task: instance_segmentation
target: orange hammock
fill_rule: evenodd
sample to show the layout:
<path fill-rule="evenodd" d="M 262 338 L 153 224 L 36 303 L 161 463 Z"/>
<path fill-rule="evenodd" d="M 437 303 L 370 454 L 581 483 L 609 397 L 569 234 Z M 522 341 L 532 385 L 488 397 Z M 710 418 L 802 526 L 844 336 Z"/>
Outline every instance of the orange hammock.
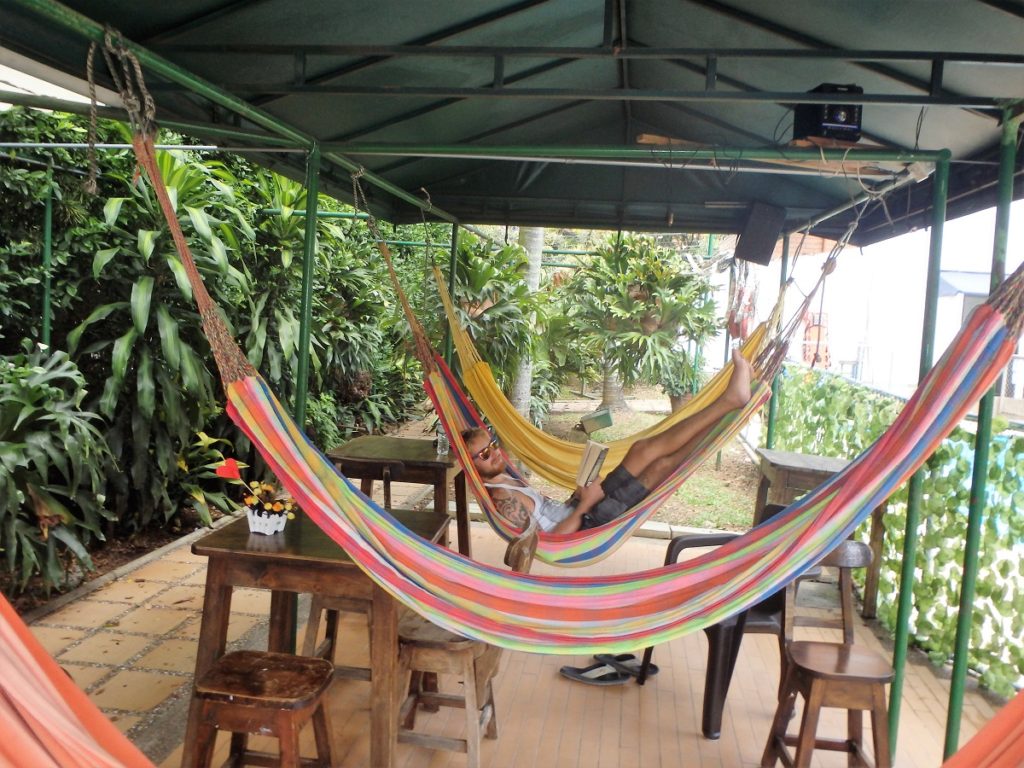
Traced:
<path fill-rule="evenodd" d="M 0 766 L 15 768 L 83 768 L 152 767 L 152 763 L 113 725 L 40 644 L 6 599 L 0 594 L 0 736 Z"/>

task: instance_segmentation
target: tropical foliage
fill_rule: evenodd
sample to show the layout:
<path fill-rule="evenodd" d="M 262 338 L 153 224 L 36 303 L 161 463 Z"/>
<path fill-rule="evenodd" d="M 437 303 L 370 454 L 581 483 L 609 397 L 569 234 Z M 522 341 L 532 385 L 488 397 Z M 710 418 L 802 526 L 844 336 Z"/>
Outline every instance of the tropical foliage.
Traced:
<path fill-rule="evenodd" d="M 991 445 L 979 555 L 979 571 L 973 610 L 969 655 L 969 668 L 992 690 L 1007 696 L 1024 682 L 1024 560 L 1024 439 L 1013 433 L 995 434 Z M 911 637 L 937 663 L 945 663 L 954 653 L 956 623 L 952 618 L 960 601 L 973 458 L 974 434 L 959 428 L 944 441 L 925 467 L 920 526 L 910 534 L 918 537 Z M 851 459 L 868 446 L 887 428 L 902 406 L 902 401 L 830 374 L 789 365 L 782 375 L 775 448 Z M 896 623 L 900 567 L 906 534 L 906 488 L 890 497 L 884 517 L 885 531 L 879 593 L 879 618 L 891 629 Z"/>
<path fill-rule="evenodd" d="M 599 246 L 595 257 L 582 263 L 580 268 L 564 287 L 565 310 L 572 323 L 572 329 L 588 349 L 604 360 L 626 386 L 639 382 L 656 383 L 668 382 L 670 386 L 699 384 L 699 364 L 695 354 L 716 333 L 720 325 L 709 279 L 695 268 L 683 249 L 668 247 L 651 235 L 628 234 Z"/>
<path fill-rule="evenodd" d="M 56 466 L 41 480 L 19 481 L 20 494 L 7 490 L 8 513 L 0 537 L 7 558 L 25 577 L 42 569 L 44 577 L 56 583 L 63 550 L 87 560 L 85 546 L 99 537 L 98 517 L 106 516 L 111 531 L 130 531 L 192 515 L 200 522 L 232 505 L 211 468 L 226 454 L 245 457 L 258 473 L 262 466 L 220 409 L 219 385 L 181 264 L 150 188 L 139 180 L 130 152 L 117 151 L 100 155 L 99 196 L 82 193 L 82 158 L 56 149 L 41 160 L 37 156 L 0 157 L 0 354 L 21 355 L 23 340 L 41 337 L 43 197 L 53 191 L 52 342 L 81 378 L 75 396 L 101 448 L 80 454 L 88 464 L 67 480 Z M 159 152 L 158 164 L 205 283 L 248 356 L 286 403 L 294 401 L 305 219 L 293 213 L 307 204 L 302 186 L 230 156 L 217 159 L 191 151 Z M 335 441 L 357 431 L 374 431 L 402 419 L 422 397 L 418 366 L 405 351 L 404 329 L 363 223 L 348 226 L 322 221 L 318 225 L 318 258 L 314 266 L 310 415 L 322 439 Z M 0 113 L 0 136 L 11 141 L 81 141 L 86 133 L 79 118 L 14 109 Z M 36 513 L 27 482 L 60 499 L 60 480 L 67 487 L 73 480 L 91 492 L 65 505 L 74 519 L 59 526 Z M 118 124 L 100 123 L 100 140 L 123 141 L 127 134 Z M 324 197 L 320 207 L 341 211 L 343 206 Z"/>
<path fill-rule="evenodd" d="M 48 584 L 58 584 L 67 565 L 63 556 L 68 553 L 86 568 L 92 565 L 85 545 L 102 536 L 102 520 L 110 515 L 103 507 L 104 474 L 101 470 L 110 458 L 96 415 L 80 408 L 86 393 L 84 377 L 63 351 L 53 352 L 26 342 L 24 352 L 0 358 L 0 532 L 7 569 L 23 586 L 36 571 L 45 574 Z"/>

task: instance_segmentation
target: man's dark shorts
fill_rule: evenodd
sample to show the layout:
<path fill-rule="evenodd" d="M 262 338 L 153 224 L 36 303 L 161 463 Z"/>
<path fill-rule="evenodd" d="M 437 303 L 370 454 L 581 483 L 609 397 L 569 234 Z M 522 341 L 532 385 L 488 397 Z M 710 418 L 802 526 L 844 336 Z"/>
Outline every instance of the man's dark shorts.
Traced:
<path fill-rule="evenodd" d="M 601 483 L 606 496 L 589 512 L 583 515 L 581 529 L 594 528 L 612 521 L 640 502 L 649 492 L 634 476 L 620 465 L 611 471 Z"/>

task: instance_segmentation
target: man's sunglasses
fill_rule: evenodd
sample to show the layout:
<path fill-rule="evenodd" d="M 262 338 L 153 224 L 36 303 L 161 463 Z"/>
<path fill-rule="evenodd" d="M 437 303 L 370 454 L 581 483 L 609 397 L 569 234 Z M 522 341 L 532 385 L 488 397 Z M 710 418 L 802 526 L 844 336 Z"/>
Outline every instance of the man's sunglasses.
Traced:
<path fill-rule="evenodd" d="M 479 451 L 471 455 L 472 460 L 479 458 L 486 461 L 490 458 L 491 452 L 497 450 L 499 447 L 499 441 L 495 438 L 483 448 Z"/>

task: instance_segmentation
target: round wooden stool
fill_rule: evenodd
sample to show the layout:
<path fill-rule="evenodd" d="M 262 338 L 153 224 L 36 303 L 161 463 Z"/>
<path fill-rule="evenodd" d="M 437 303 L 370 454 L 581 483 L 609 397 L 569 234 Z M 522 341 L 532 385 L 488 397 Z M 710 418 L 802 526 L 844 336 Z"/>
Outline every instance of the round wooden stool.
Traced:
<path fill-rule="evenodd" d="M 885 686 L 894 677 L 894 671 L 886 660 L 873 651 L 852 644 L 838 643 L 795 641 L 789 644 L 789 661 L 783 688 L 761 764 L 765 768 L 770 768 L 781 758 L 785 764 L 802 768 L 809 766 L 814 748 L 843 751 L 851 754 L 851 765 L 870 765 L 863 750 L 863 732 L 862 711 L 870 710 L 876 768 L 889 768 L 890 762 Z M 817 739 L 816 733 L 821 707 L 847 708 L 847 740 Z M 799 694 L 804 697 L 805 705 L 799 733 L 795 738 L 785 732 Z M 795 758 L 790 758 L 786 745 L 797 747 Z"/>
<path fill-rule="evenodd" d="M 195 683 L 189 714 L 190 724 L 196 736 L 194 743 L 185 745 L 183 766 L 201 768 L 209 767 L 217 730 L 232 731 L 229 765 L 274 765 L 275 756 L 247 749 L 247 740 L 250 733 L 275 736 L 280 744 L 280 767 L 291 768 L 307 765 L 329 767 L 332 763 L 331 736 L 325 713 L 324 696 L 333 678 L 333 664 L 323 659 L 260 651 L 238 651 L 223 655 L 206 674 Z M 318 756 L 317 760 L 301 759 L 299 755 L 299 732 L 312 717 Z"/>

